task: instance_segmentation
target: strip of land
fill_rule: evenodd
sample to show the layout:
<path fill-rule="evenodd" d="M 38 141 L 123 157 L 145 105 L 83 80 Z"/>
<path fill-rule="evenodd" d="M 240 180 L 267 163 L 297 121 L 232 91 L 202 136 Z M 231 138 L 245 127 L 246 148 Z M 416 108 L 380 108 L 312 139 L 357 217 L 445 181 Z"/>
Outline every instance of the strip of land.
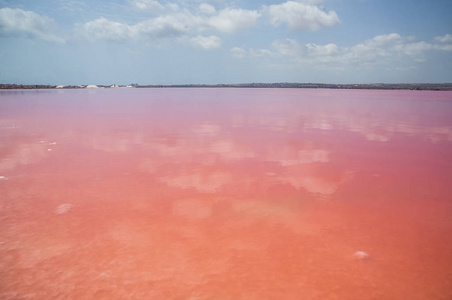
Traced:
<path fill-rule="evenodd" d="M 370 89 L 393 90 L 452 90 L 452 83 L 420 83 L 406 84 L 408 83 L 396 84 L 379 83 L 369 84 L 335 84 L 313 83 L 240 83 L 238 84 L 186 84 L 164 85 L 141 85 L 137 84 L 123 85 L 70 85 L 65 86 L 61 85 L 56 86 L 52 85 L 35 85 L 13 84 L 0 84 L 0 89 L 67 89 L 90 88 L 193 88 L 274 88 L 311 88 L 334 89 Z"/>

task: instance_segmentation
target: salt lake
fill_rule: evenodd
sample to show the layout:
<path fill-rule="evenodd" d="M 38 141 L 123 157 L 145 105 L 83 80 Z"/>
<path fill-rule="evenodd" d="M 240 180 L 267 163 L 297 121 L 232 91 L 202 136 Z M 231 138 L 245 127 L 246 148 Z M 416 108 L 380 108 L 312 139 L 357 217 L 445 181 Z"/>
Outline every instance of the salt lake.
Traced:
<path fill-rule="evenodd" d="M 452 299 L 452 93 L 448 91 L 209 88 L 128 89 L 0 90 L 0 299 Z"/>

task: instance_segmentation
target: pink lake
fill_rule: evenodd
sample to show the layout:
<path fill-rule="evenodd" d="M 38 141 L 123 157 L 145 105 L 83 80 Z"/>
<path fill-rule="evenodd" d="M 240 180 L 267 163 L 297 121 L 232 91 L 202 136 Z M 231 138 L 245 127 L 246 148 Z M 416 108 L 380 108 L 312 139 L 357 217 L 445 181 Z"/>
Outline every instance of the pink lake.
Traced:
<path fill-rule="evenodd" d="M 0 97 L 0 299 L 348 299 L 452 299 L 452 92 L 301 89 L 166 89 L 2 90 Z"/>

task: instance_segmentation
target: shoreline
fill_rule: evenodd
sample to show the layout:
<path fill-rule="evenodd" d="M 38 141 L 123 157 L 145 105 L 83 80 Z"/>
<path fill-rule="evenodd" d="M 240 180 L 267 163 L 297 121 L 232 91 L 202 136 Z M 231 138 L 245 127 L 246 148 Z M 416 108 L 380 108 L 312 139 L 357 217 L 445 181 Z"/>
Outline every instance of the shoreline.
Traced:
<path fill-rule="evenodd" d="M 71 85 L 65 86 L 43 85 L 4 84 L 0 84 L 0 89 L 63 89 L 108 88 L 290 88 L 313 89 L 358 89 L 381 90 L 420 90 L 443 91 L 452 91 L 452 83 L 425 84 L 421 83 L 411 84 L 385 84 L 381 83 L 371 84 L 332 84 L 310 83 L 244 83 L 242 84 L 186 84 L 164 85 L 136 85 L 122 86 L 98 85 L 94 86 L 86 85 Z"/>

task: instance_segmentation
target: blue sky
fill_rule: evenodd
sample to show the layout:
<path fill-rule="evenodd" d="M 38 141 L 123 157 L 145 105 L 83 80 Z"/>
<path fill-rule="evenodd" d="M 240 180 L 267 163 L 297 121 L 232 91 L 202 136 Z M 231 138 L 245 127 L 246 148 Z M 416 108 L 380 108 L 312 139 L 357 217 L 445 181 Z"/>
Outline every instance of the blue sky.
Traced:
<path fill-rule="evenodd" d="M 53 0 L 0 0 L 0 83 L 45 84 L 162 84 L 272 82 L 369 83 L 434 83 L 452 82 L 452 0 L 301 0 L 297 1 L 179 0 L 117 0 L 113 1 Z"/>

